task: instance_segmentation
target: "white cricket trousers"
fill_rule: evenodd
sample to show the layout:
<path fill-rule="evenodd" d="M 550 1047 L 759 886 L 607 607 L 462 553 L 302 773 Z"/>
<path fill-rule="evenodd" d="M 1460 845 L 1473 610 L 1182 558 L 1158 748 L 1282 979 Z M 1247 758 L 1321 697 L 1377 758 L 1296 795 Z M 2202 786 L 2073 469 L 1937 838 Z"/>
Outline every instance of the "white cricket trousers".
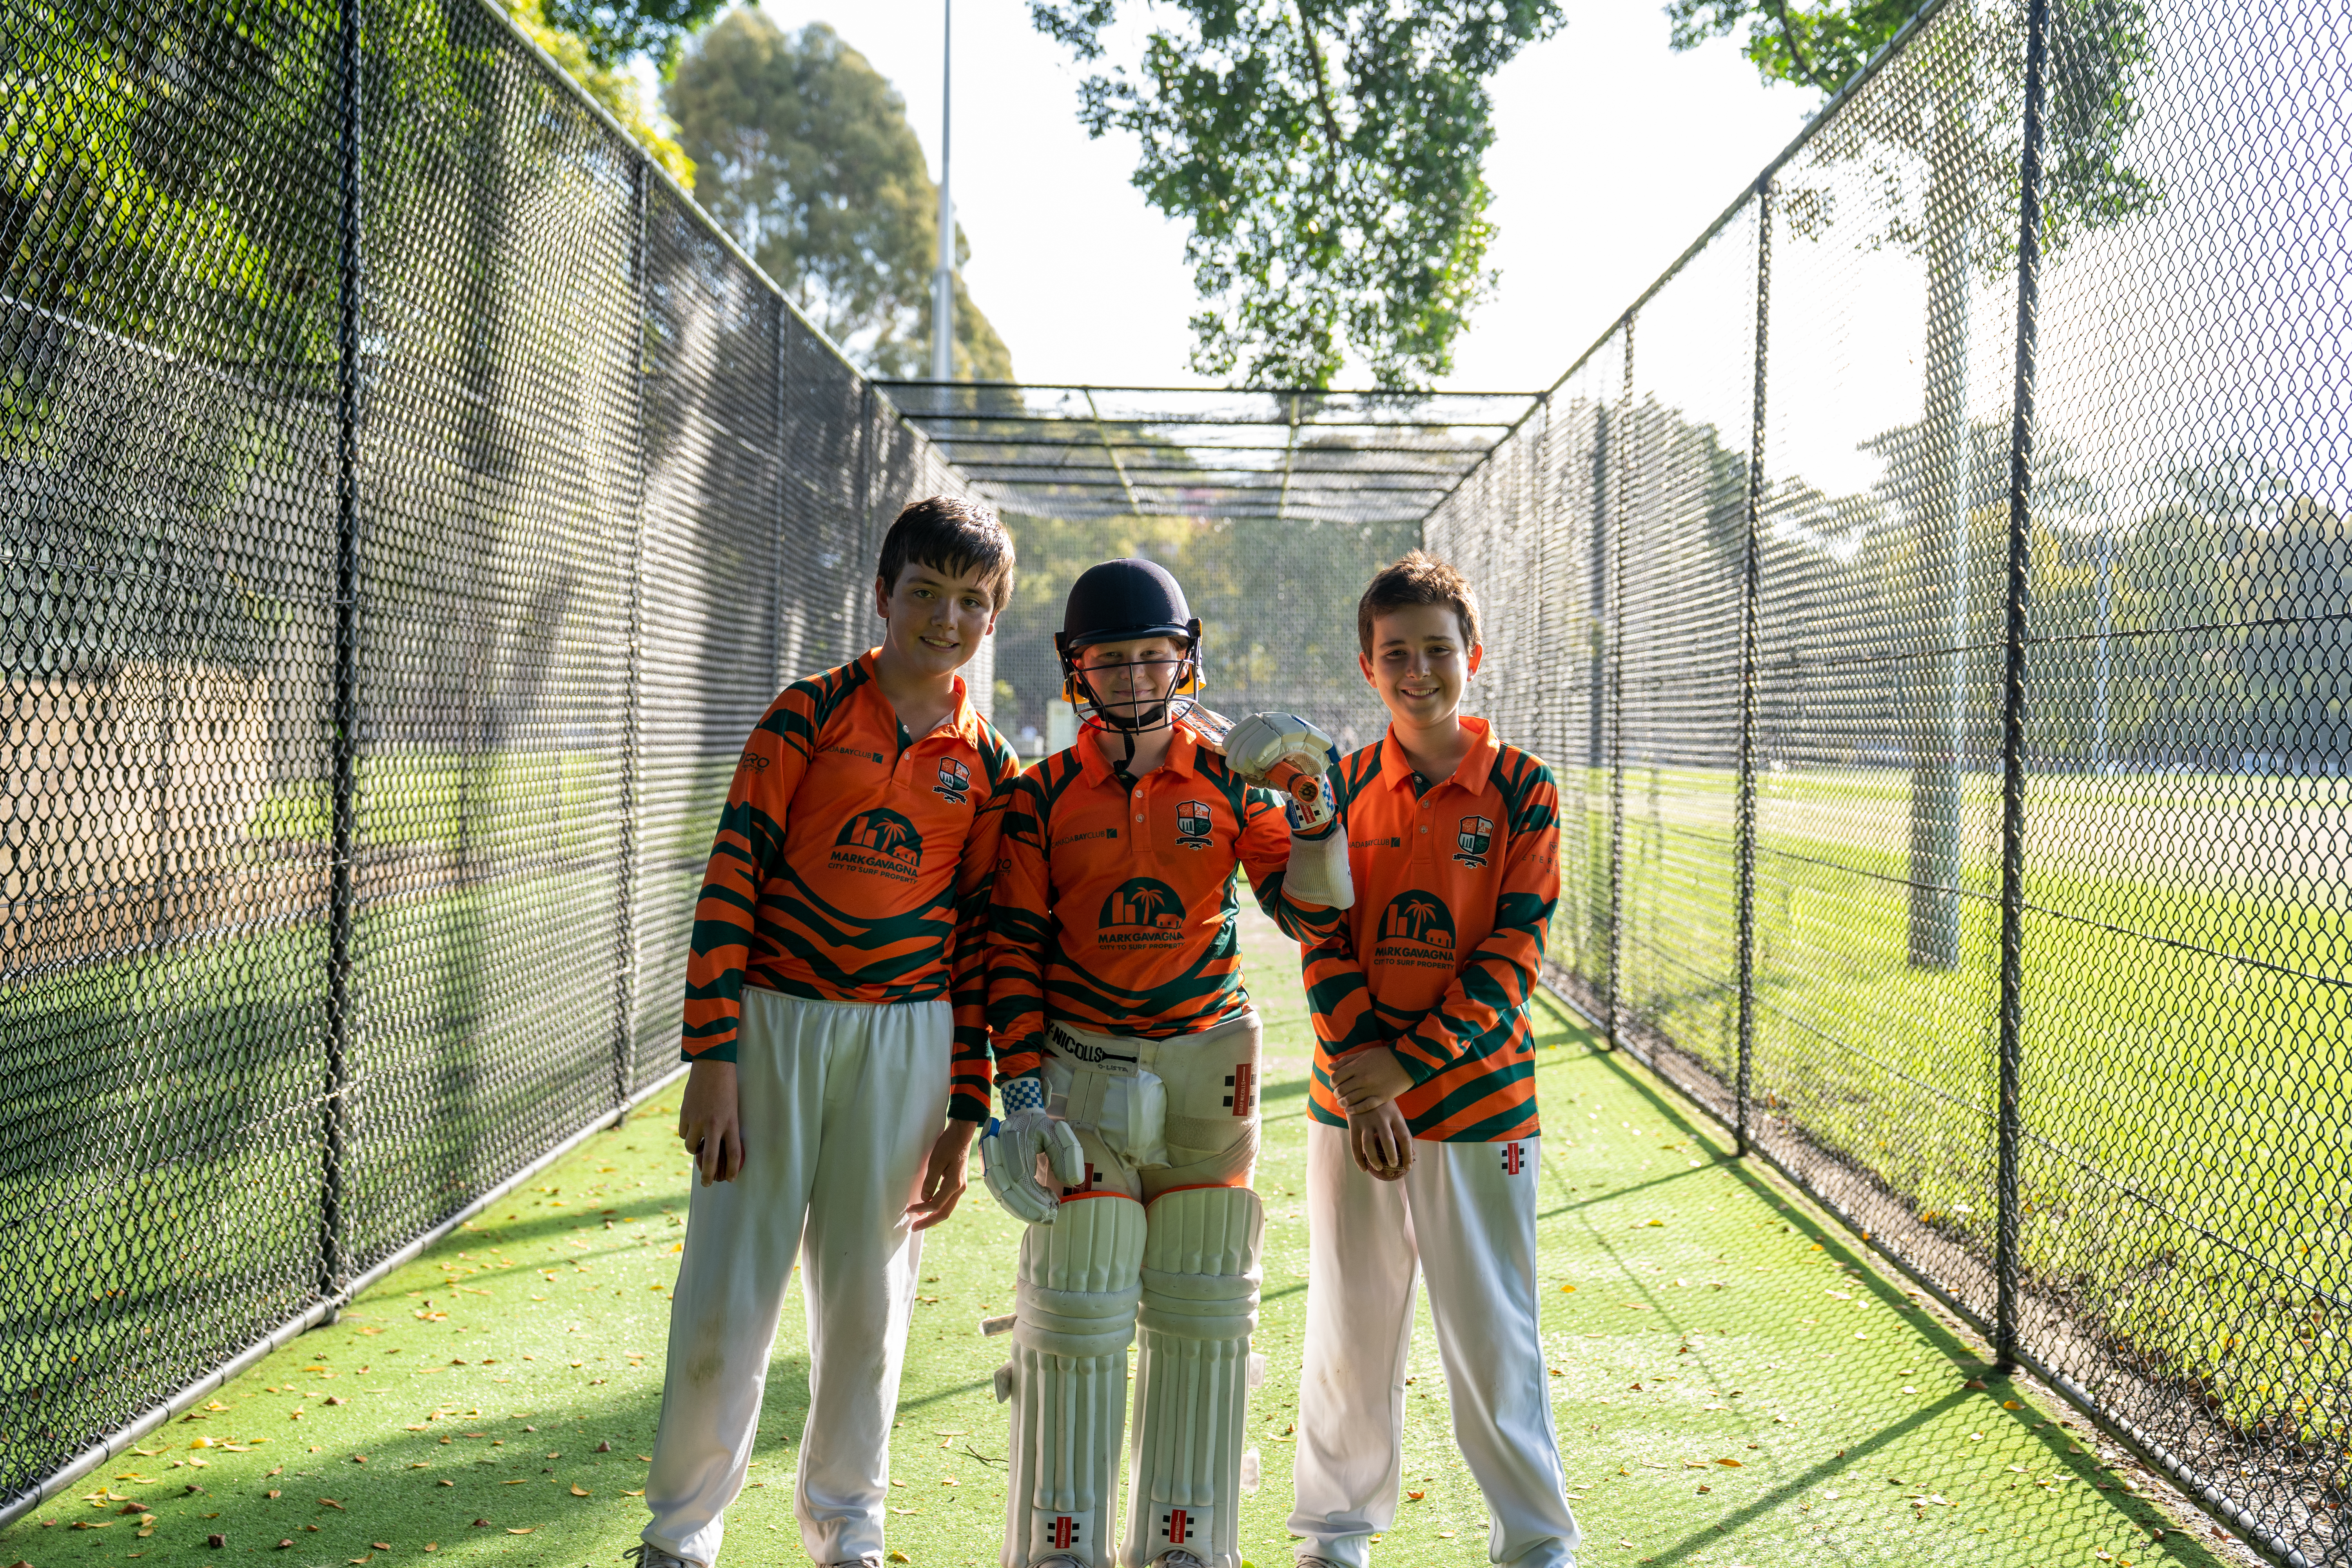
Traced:
<path fill-rule="evenodd" d="M 1540 1337 L 1536 1269 L 1538 1140 L 1511 1143 L 1414 1141 L 1412 1167 L 1400 1183 L 1379 1182 L 1354 1167 L 1346 1131 L 1310 1121 L 1306 1193 L 1310 1245 L 1307 1331 L 1294 1474 L 1296 1552 L 1349 1568 L 1367 1568 L 1370 1536 L 1392 1525 L 1399 1507 L 1406 1373 L 1412 1330 L 1416 1271 L 1424 1273 L 1456 1442 L 1490 1510 L 1489 1560 L 1520 1568 L 1571 1568 L 1580 1533 L 1566 1499 Z"/>
<path fill-rule="evenodd" d="M 930 1147 L 944 1124 L 951 1049 L 951 1009 L 946 1001 L 876 1005 L 811 1001 L 746 986 L 737 1055 L 745 1165 L 731 1184 L 694 1184 L 672 1310 L 661 1416 L 645 1499 L 653 1517 L 642 1538 L 693 1564 L 715 1564 L 723 1535 L 723 1512 L 744 1487 L 782 1304 L 796 1253 L 801 1257 L 810 1347 L 809 1397 L 793 1503 L 804 1551 L 820 1564 L 883 1554 L 889 1444 L 921 1247 L 903 1211 L 916 1199 Z"/>

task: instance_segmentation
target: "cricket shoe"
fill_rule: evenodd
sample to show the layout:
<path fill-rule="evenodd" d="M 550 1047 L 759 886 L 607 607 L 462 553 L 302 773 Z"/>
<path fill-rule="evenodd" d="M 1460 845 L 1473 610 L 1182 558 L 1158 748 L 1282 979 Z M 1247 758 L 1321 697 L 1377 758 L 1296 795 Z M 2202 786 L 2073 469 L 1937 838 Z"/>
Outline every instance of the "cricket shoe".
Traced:
<path fill-rule="evenodd" d="M 641 1542 L 635 1545 L 624 1551 L 621 1554 L 622 1558 L 635 1563 L 637 1568 L 698 1568 L 695 1564 L 649 1542 Z"/>
<path fill-rule="evenodd" d="M 1208 1564 L 1190 1552 L 1178 1547 L 1153 1561 L 1152 1568 L 1208 1568 Z"/>

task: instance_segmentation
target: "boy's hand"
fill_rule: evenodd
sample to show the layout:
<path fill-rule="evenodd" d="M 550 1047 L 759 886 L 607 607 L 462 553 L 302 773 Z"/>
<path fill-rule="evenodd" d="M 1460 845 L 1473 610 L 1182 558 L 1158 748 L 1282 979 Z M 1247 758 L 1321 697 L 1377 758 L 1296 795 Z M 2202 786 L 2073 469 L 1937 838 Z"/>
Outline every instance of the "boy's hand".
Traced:
<path fill-rule="evenodd" d="M 734 1180 L 744 1165 L 744 1148 L 740 1121 L 737 1064 L 729 1061 L 699 1060 L 691 1065 L 679 1114 L 678 1135 L 696 1161 L 703 1186 Z"/>
<path fill-rule="evenodd" d="M 978 1122 L 950 1118 L 933 1143 L 929 1159 L 919 1200 L 906 1210 L 915 1231 L 925 1230 L 950 1217 L 967 1186 L 970 1143 L 979 1126 Z"/>
<path fill-rule="evenodd" d="M 1351 1114 L 1349 1120 L 1349 1149 L 1359 1169 L 1381 1181 L 1401 1180 L 1413 1163 L 1412 1141 L 1408 1122 L 1393 1102 L 1386 1102 L 1361 1115 Z"/>
<path fill-rule="evenodd" d="M 1377 1045 L 1352 1053 L 1333 1064 L 1328 1074 L 1335 1095 L 1351 1118 L 1386 1105 L 1412 1087 L 1412 1079 L 1391 1047 Z"/>

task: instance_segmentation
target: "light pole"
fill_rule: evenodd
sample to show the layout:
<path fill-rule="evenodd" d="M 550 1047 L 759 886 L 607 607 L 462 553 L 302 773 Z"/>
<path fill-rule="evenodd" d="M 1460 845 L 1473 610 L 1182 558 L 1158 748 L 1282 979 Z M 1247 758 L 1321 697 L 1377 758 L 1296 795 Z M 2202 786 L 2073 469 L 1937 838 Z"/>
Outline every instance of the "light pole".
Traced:
<path fill-rule="evenodd" d="M 951 0 L 943 0 L 943 58 L 941 158 L 939 194 L 937 265 L 933 279 L 931 336 L 931 377 L 938 382 L 952 380 L 954 226 L 950 178 L 951 123 Z"/>

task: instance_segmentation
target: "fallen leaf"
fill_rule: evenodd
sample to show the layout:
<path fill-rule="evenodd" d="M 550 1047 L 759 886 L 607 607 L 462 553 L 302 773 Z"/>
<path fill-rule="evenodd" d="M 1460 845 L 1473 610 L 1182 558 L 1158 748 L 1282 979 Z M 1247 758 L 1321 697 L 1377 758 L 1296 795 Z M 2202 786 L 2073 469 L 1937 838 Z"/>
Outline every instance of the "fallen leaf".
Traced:
<path fill-rule="evenodd" d="M 592 1495 L 589 1491 L 575 1484 L 571 1487 L 572 1495 L 578 1497 L 586 1497 Z"/>
<path fill-rule="evenodd" d="M 1407 1499 L 1415 1501 L 1423 1500 L 1425 1495 L 1423 1491 L 1415 1490 L 1406 1492 Z"/>
<path fill-rule="evenodd" d="M 388 1551 L 392 1549 L 389 1543 L 382 1542 L 370 1542 L 373 1549 L 378 1551 Z"/>
<path fill-rule="evenodd" d="M 1742 1468 L 1742 1462 L 1735 1458 L 1718 1458 L 1716 1462 L 1718 1466 L 1729 1468 Z"/>
<path fill-rule="evenodd" d="M 490 1527 L 491 1521 L 486 1519 L 478 1519 L 472 1522 L 473 1528 Z"/>
<path fill-rule="evenodd" d="M 512 1534 L 524 1534 L 533 1532 L 536 1527 L 509 1527 L 507 1532 Z"/>
<path fill-rule="evenodd" d="M 344 1505 L 339 1501 L 329 1498 L 321 1497 L 317 1500 L 320 1504 L 347 1511 Z"/>

